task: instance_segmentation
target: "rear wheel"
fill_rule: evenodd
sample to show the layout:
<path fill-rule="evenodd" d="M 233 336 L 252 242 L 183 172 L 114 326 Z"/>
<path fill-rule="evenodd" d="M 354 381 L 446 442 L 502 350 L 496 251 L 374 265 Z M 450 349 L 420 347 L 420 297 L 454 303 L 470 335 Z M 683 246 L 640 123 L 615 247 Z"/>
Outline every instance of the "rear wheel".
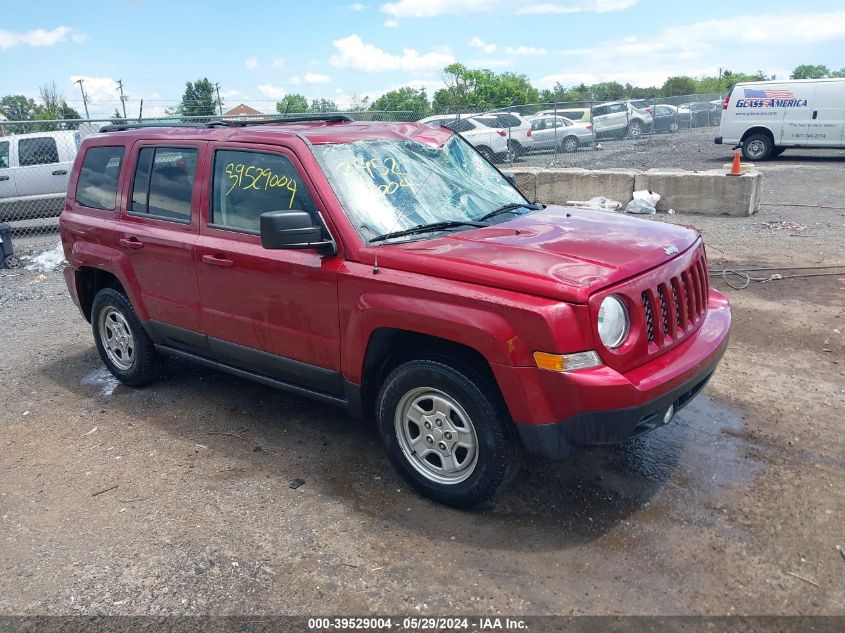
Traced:
<path fill-rule="evenodd" d="M 518 446 L 510 419 L 495 385 L 471 364 L 458 363 L 455 359 L 436 356 L 431 356 L 408 361 L 392 371 L 383 384 L 377 401 L 376 412 L 380 433 L 391 461 L 407 481 L 422 494 L 444 504 L 462 508 L 469 508 L 490 500 L 509 480 L 518 462 Z"/>
<path fill-rule="evenodd" d="M 525 150 L 521 144 L 518 141 L 510 140 L 508 142 L 508 149 L 514 160 L 515 159 L 521 156 L 525 153 Z"/>
<path fill-rule="evenodd" d="M 91 322 L 96 345 L 101 359 L 112 374 L 123 383 L 135 387 L 143 386 L 153 380 L 157 375 L 159 358 L 152 342 L 147 335 L 128 299 L 123 293 L 111 288 L 106 288 L 99 291 L 94 299 L 91 314 Z"/>
<path fill-rule="evenodd" d="M 496 154 L 489 147 L 485 146 L 478 146 L 478 151 L 485 159 L 492 163 L 496 161 Z"/>
<path fill-rule="evenodd" d="M 670 133 L 676 133 L 679 129 L 679 125 L 676 121 L 672 121 L 669 126 L 668 129 Z"/>
<path fill-rule="evenodd" d="M 742 145 L 742 153 L 744 158 L 748 160 L 764 160 L 770 157 L 774 149 L 774 144 L 771 137 L 765 134 L 757 133 L 749 136 L 745 139 Z"/>
<path fill-rule="evenodd" d="M 561 151 L 567 153 L 572 153 L 577 151 L 579 144 L 577 137 L 573 136 L 569 136 L 564 138 L 560 145 Z"/>
<path fill-rule="evenodd" d="M 633 139 L 637 139 L 641 137 L 643 133 L 643 124 L 639 121 L 635 120 L 630 122 L 628 126 L 627 131 L 628 136 Z"/>

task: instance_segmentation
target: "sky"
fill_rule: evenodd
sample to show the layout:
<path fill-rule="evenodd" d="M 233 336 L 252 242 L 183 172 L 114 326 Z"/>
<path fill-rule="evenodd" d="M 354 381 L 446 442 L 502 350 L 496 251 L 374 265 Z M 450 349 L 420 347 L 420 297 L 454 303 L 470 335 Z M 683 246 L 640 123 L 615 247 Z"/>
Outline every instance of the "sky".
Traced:
<path fill-rule="evenodd" d="M 730 0 L 415 0 L 336 2 L 321 0 L 302 2 L 251 0 L 247 3 L 182 0 L 94 0 L 66 2 L 0 0 L 0 95 L 21 94 L 37 98 L 39 85 L 54 81 L 71 106 L 83 113 L 78 79 L 82 78 L 92 116 L 109 116 L 119 104 L 116 80 L 123 81 L 129 117 L 137 116 L 142 97 L 145 117 L 157 115 L 180 100 L 186 82 L 205 77 L 219 85 L 225 109 L 244 102 L 268 113 L 289 92 L 333 100 L 342 108 L 402 86 L 428 89 L 429 96 L 443 85 L 442 68 L 455 60 L 472 67 L 523 73 L 539 88 L 614 80 L 639 85 L 661 85 L 670 75 L 716 75 L 721 67 L 752 72 L 759 70 L 785 78 L 796 65 L 807 63 L 845 67 L 845 0 L 767 0 L 761 3 Z"/>

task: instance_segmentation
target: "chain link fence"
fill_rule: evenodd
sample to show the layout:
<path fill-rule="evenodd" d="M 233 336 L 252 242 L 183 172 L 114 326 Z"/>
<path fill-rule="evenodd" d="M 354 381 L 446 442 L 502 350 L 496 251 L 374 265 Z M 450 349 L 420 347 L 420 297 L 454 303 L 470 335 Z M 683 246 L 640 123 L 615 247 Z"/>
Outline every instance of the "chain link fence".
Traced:
<path fill-rule="evenodd" d="M 432 125 L 445 124 L 463 134 L 466 139 L 498 163 L 539 166 L 567 166 L 593 168 L 624 165 L 626 157 L 670 138 L 672 143 L 701 143 L 702 135 L 688 132 L 718 125 L 721 117 L 721 94 L 698 94 L 612 102 L 588 101 L 530 104 L 494 109 L 468 108 L 449 108 L 432 114 L 410 110 L 325 112 L 321 115 L 342 114 L 361 121 L 425 121 Z M 105 125 L 139 122 L 133 119 L 0 121 L 0 229 L 7 242 L 11 237 L 19 254 L 41 249 L 57 241 L 58 217 L 62 210 L 72 164 L 83 139 L 98 132 Z M 143 118 L 143 123 L 169 125 L 184 123 L 202 124 L 217 121 L 283 120 L 303 115 L 291 113 L 286 115 L 263 115 Z M 2 223 L 8 223 L 10 230 L 2 229 Z"/>

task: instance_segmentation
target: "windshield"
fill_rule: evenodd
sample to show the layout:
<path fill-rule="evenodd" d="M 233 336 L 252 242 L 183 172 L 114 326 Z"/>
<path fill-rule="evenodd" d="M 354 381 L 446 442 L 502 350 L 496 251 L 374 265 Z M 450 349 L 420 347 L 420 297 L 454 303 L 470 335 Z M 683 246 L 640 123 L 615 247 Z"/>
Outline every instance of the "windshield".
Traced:
<path fill-rule="evenodd" d="M 345 210 L 364 241 L 369 242 L 373 237 L 438 222 L 474 221 L 506 205 L 526 205 L 526 200 L 502 175 L 458 135 L 453 135 L 443 146 L 438 147 L 409 140 L 380 140 L 350 143 L 316 145 L 314 150 Z M 431 233 L 412 238 L 431 237 Z"/>

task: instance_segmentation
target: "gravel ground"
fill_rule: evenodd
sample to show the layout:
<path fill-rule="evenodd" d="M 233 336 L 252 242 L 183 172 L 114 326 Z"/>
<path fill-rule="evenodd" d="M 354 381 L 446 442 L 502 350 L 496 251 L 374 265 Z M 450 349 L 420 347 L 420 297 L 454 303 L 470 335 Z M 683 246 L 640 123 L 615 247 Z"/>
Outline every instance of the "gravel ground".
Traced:
<path fill-rule="evenodd" d="M 735 327 L 725 360 L 704 393 L 665 428 L 622 446 L 581 451 L 566 463 L 529 462 L 514 483 L 493 505 L 476 512 L 458 512 L 421 499 L 395 476 L 370 425 L 322 405 L 209 370 L 173 362 L 154 386 L 138 391 L 118 385 L 101 366 L 88 328 L 69 299 L 60 272 L 39 273 L 0 270 L 0 355 L 5 365 L 0 390 L 0 518 L 3 546 L 0 550 L 0 614 L 334 614 L 338 613 L 481 614 L 845 614 L 845 509 L 845 444 L 842 427 L 845 375 L 845 275 L 756 283 L 741 291 L 726 289 L 734 304 Z M 841 158 L 816 158 L 765 165 L 765 207 L 753 218 L 664 216 L 654 219 L 696 226 L 709 244 L 711 264 L 799 266 L 845 264 L 845 187 Z M 718 159 L 711 146 L 692 168 Z M 307 482 L 295 490 L 288 486 L 296 478 Z"/>

